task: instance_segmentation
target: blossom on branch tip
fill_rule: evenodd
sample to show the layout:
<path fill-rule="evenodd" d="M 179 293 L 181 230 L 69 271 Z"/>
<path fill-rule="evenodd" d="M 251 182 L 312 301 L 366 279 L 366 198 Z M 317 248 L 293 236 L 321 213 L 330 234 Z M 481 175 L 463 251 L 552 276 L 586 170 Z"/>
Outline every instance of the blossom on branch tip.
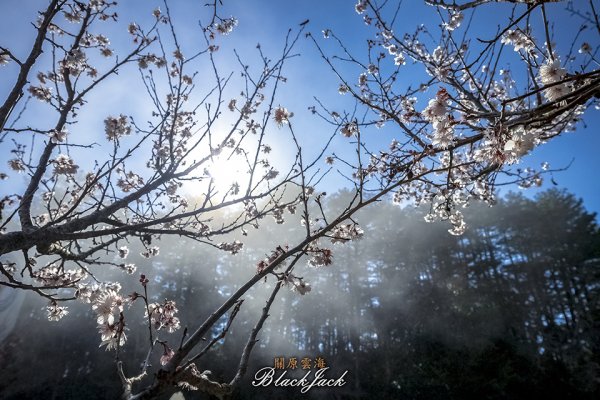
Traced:
<path fill-rule="evenodd" d="M 581 54 L 587 54 L 591 53 L 592 48 L 590 44 L 586 42 L 583 42 L 578 52 Z"/>
<path fill-rule="evenodd" d="M 325 248 L 321 248 L 316 244 L 311 244 L 307 250 L 308 255 L 309 253 L 308 265 L 314 267 L 318 267 L 331 265 L 333 262 L 333 252 L 329 249 Z"/>
<path fill-rule="evenodd" d="M 562 79 L 566 76 L 566 70 L 560 66 L 560 61 L 557 59 L 553 60 L 549 60 L 545 63 L 540 66 L 539 71 L 539 77 L 541 82 L 545 85 L 551 84 L 556 82 Z"/>
<path fill-rule="evenodd" d="M 361 239 L 364 235 L 364 231 L 362 229 L 359 225 L 355 223 L 345 224 L 336 226 L 333 230 L 331 234 L 331 243 L 344 243 L 348 241 L 357 240 Z"/>
<path fill-rule="evenodd" d="M 133 275 L 137 269 L 138 268 L 134 265 L 136 264 L 120 264 L 119 267 L 129 275 Z"/>
<path fill-rule="evenodd" d="M 119 295 L 115 290 L 106 290 L 97 296 L 92 305 L 92 310 L 96 312 L 98 324 L 113 324 L 115 320 L 114 313 L 119 313 L 123 311 L 123 306 L 126 300 Z"/>
<path fill-rule="evenodd" d="M 8 161 L 8 163 L 9 167 L 14 171 L 18 172 L 22 172 L 26 169 L 24 164 L 22 160 L 18 159 L 12 159 Z"/>
<path fill-rule="evenodd" d="M 443 24 L 443 26 L 446 30 L 451 31 L 452 31 L 458 28 L 461 24 L 464 18 L 463 14 L 459 12 L 452 12 L 450 16 L 450 20 L 446 23 Z"/>
<path fill-rule="evenodd" d="M 127 258 L 128 254 L 129 254 L 129 250 L 127 246 L 123 246 L 118 249 L 119 255 L 119 257 L 123 259 Z"/>
<path fill-rule="evenodd" d="M 32 96 L 36 98 L 41 101 L 48 102 L 51 100 L 52 96 L 52 89 L 48 87 L 42 86 L 29 86 L 28 90 Z"/>
<path fill-rule="evenodd" d="M 340 133 L 344 136 L 348 138 L 353 136 L 358 133 L 358 128 L 357 124 L 353 122 L 348 122 L 350 123 L 347 123 L 341 128 Z"/>
<path fill-rule="evenodd" d="M 85 271 L 81 269 L 71 270 L 65 270 L 59 267 L 54 263 L 51 264 L 31 273 L 32 277 L 43 286 L 70 286 L 84 279 L 87 275 Z"/>
<path fill-rule="evenodd" d="M 72 12 L 63 11 L 64 16 L 67 21 L 73 23 L 77 23 L 81 22 L 82 17 L 81 13 L 75 10 L 71 11 Z"/>
<path fill-rule="evenodd" d="M 64 154 L 59 154 L 53 162 L 54 166 L 54 175 L 72 175 L 76 173 L 79 167 L 74 162 L 68 155 Z"/>
<path fill-rule="evenodd" d="M 435 120 L 432 125 L 434 129 L 434 133 L 432 143 L 433 145 L 442 149 L 447 149 L 453 143 L 454 139 L 454 131 L 453 124 L 450 119 Z"/>
<path fill-rule="evenodd" d="M 232 254 L 237 254 L 243 247 L 243 243 L 236 240 L 233 240 L 235 241 L 229 243 L 227 242 L 222 242 L 216 246 L 220 249 L 227 251 L 231 253 Z"/>
<path fill-rule="evenodd" d="M 519 29 L 515 30 L 507 30 L 505 34 L 502 37 L 501 42 L 504 44 L 509 44 L 514 46 L 514 51 L 518 52 L 518 51 L 522 49 L 526 51 L 531 51 L 535 48 L 535 44 L 529 37 L 529 36 Z"/>
<path fill-rule="evenodd" d="M 452 235 L 457 236 L 462 235 L 465 231 L 467 226 L 464 221 L 463 214 L 459 211 L 455 211 L 450 215 L 449 219 L 453 227 L 447 231 Z"/>
<path fill-rule="evenodd" d="M 358 82 L 359 86 L 363 87 L 367 85 L 368 81 L 368 78 L 366 73 L 364 72 L 359 75 Z"/>
<path fill-rule="evenodd" d="M 223 35 L 227 35 L 232 32 L 235 27 L 238 23 L 237 19 L 233 17 L 229 17 L 231 18 L 221 20 L 221 22 L 217 23 L 216 22 L 213 26 L 217 31 L 218 32 Z"/>
<path fill-rule="evenodd" d="M 285 124 L 289 124 L 289 118 L 293 117 L 293 113 L 289 112 L 286 108 L 280 106 L 276 108 L 275 108 L 273 117 L 279 128 L 280 127 L 281 127 Z"/>
<path fill-rule="evenodd" d="M 139 254 L 141 255 L 145 258 L 148 258 L 158 256 L 160 252 L 160 248 L 158 246 L 154 246 L 147 249 L 147 250 Z"/>
<path fill-rule="evenodd" d="M 237 100 L 236 99 L 232 99 L 228 104 L 228 109 L 233 112 L 234 110 L 235 112 Z"/>
<path fill-rule="evenodd" d="M 355 6 L 355 10 L 358 14 L 362 14 L 366 11 L 367 7 L 367 1 L 363 0 L 359 0 Z"/>
<path fill-rule="evenodd" d="M 48 134 L 52 143 L 56 143 L 54 144 L 65 142 L 68 132 L 64 127 L 59 131 L 55 129 L 51 130 Z"/>
<path fill-rule="evenodd" d="M 394 64 L 398 66 L 401 66 L 406 64 L 405 56 L 401 53 L 398 53 L 394 59 Z"/>
<path fill-rule="evenodd" d="M 118 139 L 123 136 L 130 134 L 131 128 L 128 123 L 127 117 L 121 114 L 117 117 L 109 116 L 104 120 L 105 130 L 106 135 L 107 139 L 112 141 Z"/>
<path fill-rule="evenodd" d="M 447 101 L 443 100 L 438 97 L 430 100 L 427 107 L 423 110 L 422 115 L 423 113 L 424 118 L 431 122 L 437 119 L 440 119 L 446 116 L 448 111 L 447 108 Z"/>
<path fill-rule="evenodd" d="M 311 285 L 304 281 L 302 278 L 294 276 L 292 273 L 283 277 L 283 284 L 286 285 L 290 284 L 290 289 L 300 294 L 300 295 L 304 295 L 311 291 Z"/>
<path fill-rule="evenodd" d="M 180 49 L 175 49 L 177 50 L 173 51 L 173 55 L 176 59 L 180 61 L 184 61 L 185 58 L 183 54 Z"/>
<path fill-rule="evenodd" d="M 265 174 L 264 179 L 267 180 L 271 180 L 276 178 L 279 174 L 279 172 L 273 168 L 272 168 Z"/>
<path fill-rule="evenodd" d="M 121 178 L 119 178 L 116 185 L 124 192 L 127 193 L 137 188 L 141 187 L 144 183 L 143 178 L 136 174 L 130 171 Z"/>
<path fill-rule="evenodd" d="M 56 304 L 56 302 L 50 302 L 50 303 L 46 308 L 48 316 L 48 320 L 51 321 L 58 321 L 68 314 L 67 307 L 61 307 Z"/>
<path fill-rule="evenodd" d="M 178 311 L 175 301 L 165 300 L 162 304 L 154 303 L 148 305 L 149 318 L 155 329 L 159 330 L 164 329 L 171 333 L 180 328 L 180 321 L 175 315 Z"/>
<path fill-rule="evenodd" d="M 119 328 L 119 324 L 103 323 L 99 323 L 99 332 L 101 336 L 102 341 L 99 347 L 106 346 L 106 351 L 108 351 L 124 345 L 127 339 L 126 335 L 123 331 L 124 327 Z"/>
<path fill-rule="evenodd" d="M 544 96 L 551 102 L 556 100 L 570 93 L 572 89 L 571 83 L 558 83 L 568 76 L 566 69 L 562 68 L 558 59 L 551 60 L 549 59 L 546 63 L 542 64 L 539 69 L 539 80 L 544 85 L 549 85 L 549 87 L 544 90 Z"/>

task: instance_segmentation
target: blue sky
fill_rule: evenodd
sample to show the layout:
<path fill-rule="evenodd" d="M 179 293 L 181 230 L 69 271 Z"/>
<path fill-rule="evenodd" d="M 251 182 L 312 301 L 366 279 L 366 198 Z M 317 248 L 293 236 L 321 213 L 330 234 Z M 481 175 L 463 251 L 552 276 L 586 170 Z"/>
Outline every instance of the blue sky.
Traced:
<path fill-rule="evenodd" d="M 222 50 L 218 57 L 223 67 L 235 71 L 239 69 L 231 49 L 237 48 L 242 57 L 250 64 L 257 61 L 256 44 L 260 42 L 264 52 L 275 57 L 280 53 L 287 28 L 297 28 L 300 22 L 310 19 L 307 29 L 327 46 L 321 34 L 322 29 L 332 29 L 357 56 L 365 55 L 366 39 L 372 37 L 374 30 L 366 26 L 354 10 L 354 1 L 294 1 L 278 2 L 263 0 L 241 1 L 226 1 L 222 15 L 238 17 L 239 24 L 232 34 L 221 39 Z M 347 100 L 337 94 L 338 80 L 324 64 L 310 40 L 301 38 L 296 49 L 300 56 L 290 61 L 286 69 L 287 83 L 281 87 L 276 103 L 283 105 L 296 113 L 293 122 L 308 153 L 315 152 L 333 131 L 307 111 L 307 107 L 315 104 L 314 95 L 334 109 L 350 105 Z M 600 156 L 599 111 L 590 108 L 576 132 L 565 134 L 540 147 L 523 159 L 521 166 L 539 167 L 546 160 L 554 168 L 571 167 L 552 176 L 558 187 L 565 188 L 583 199 L 588 210 L 600 212 L 600 187 L 596 175 L 600 170 Z M 127 85 L 107 83 L 100 88 L 81 114 L 77 130 L 98 138 L 103 137 L 102 122 L 105 115 L 121 113 L 131 114 L 143 121 L 150 119 L 146 98 L 136 70 L 130 69 L 122 72 L 127 78 Z M 34 34 L 32 26 L 36 9 L 41 9 L 46 2 L 5 0 L 0 7 L 6 23 L 0 25 L 0 40 L 19 54 L 25 54 Z M 128 42 L 120 41 L 128 22 L 134 20 L 142 25 L 152 22 L 151 10 L 162 3 L 160 1 L 121 1 L 119 13 L 121 19 L 118 24 L 108 23 L 102 26 L 116 50 L 127 48 Z M 197 22 L 199 15 L 208 11 L 199 1 L 173 1 L 172 9 L 184 50 L 201 39 Z M 400 31 L 412 32 L 417 25 L 422 23 L 434 27 L 440 22 L 434 9 L 418 2 L 405 0 L 396 24 Z M 559 52 L 565 51 L 571 44 L 581 20 L 565 11 L 565 4 L 548 4 L 549 17 L 561 23 L 551 27 L 557 41 Z M 487 38 L 500 22 L 499 17 L 508 8 L 493 5 L 481 8 L 473 18 L 472 34 Z M 385 129 L 379 132 L 370 132 L 369 142 L 375 147 L 385 148 L 394 136 L 393 130 Z M 13 65 L 0 68 L 0 93 L 4 98 L 15 70 Z M 23 184 L 25 176 L 0 181 L 0 194 L 7 194 Z M 35 104 L 27 118 L 34 124 L 53 115 Z M 273 154 L 277 162 L 284 162 L 291 154 L 284 149 L 277 136 L 273 135 L 270 144 L 281 149 Z M 351 151 L 346 140 L 338 135 L 333 141 L 331 151 L 340 152 Z M 588 30 L 578 41 L 597 41 L 592 32 Z M 6 141 L 0 144 L 1 153 L 6 155 L 12 145 Z M 341 186 L 345 184 L 343 179 L 331 177 L 327 183 Z M 409 83 L 416 78 L 407 67 L 406 79 Z M 547 178 L 542 189 L 554 186 Z M 8 167 L 4 163 L 0 168 L 3 173 Z M 418 108 L 422 109 L 427 102 L 421 101 Z M 536 193 L 530 189 L 527 193 Z"/>

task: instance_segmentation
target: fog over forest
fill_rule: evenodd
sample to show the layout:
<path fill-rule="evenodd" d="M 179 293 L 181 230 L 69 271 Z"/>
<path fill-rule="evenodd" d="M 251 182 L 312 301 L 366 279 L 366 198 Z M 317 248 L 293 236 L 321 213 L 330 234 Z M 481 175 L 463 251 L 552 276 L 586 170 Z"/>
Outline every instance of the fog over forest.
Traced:
<path fill-rule="evenodd" d="M 339 0 L 335 1 L 1 0 L 0 10 L 0 177 L 0 400 L 295 400 L 600 400 L 600 191 L 594 171 L 600 171 L 600 0 Z"/>
<path fill-rule="evenodd" d="M 600 394 L 600 232 L 595 215 L 586 211 L 582 202 L 564 191 L 548 190 L 531 199 L 516 193 L 507 194 L 495 207 L 475 204 L 463 211 L 470 228 L 464 236 L 449 236 L 446 224 L 428 224 L 423 221 L 427 210 L 396 206 L 386 202 L 367 208 L 355 218 L 366 231 L 363 239 L 342 245 L 330 243 L 334 264 L 314 269 L 304 259 L 294 272 L 312 288 L 305 295 L 285 287 L 271 310 L 237 399 L 313 398 L 318 399 L 470 399 L 563 398 L 594 399 Z M 99 347 L 95 314 L 84 304 L 74 305 L 60 324 L 47 321 L 43 299 L 19 292 L 0 300 L 3 325 L 0 361 L 4 367 L 0 373 L 0 391 L 3 399 L 93 399 L 116 398 L 120 395 L 113 354 Z M 244 249 L 235 255 L 167 236 L 152 244 L 160 246 L 160 255 L 148 261 L 133 242 L 128 260 L 138 265 L 138 272 L 128 277 L 118 276 L 124 284 L 123 293 L 140 292 L 139 274 L 149 277 L 148 292 L 153 302 L 173 298 L 180 308 L 182 322 L 203 320 L 255 271 L 259 262 L 273 250 L 273 244 L 284 247 L 302 234 L 299 216 L 286 213 L 286 224 L 278 224 L 270 217 L 261 221 L 261 230 L 249 230 Z M 302 395 L 297 388 L 252 388 L 254 373 L 278 357 L 323 358 L 334 377 L 347 370 L 345 387 L 334 390 L 314 389 Z M 273 275 L 249 292 L 224 338 L 199 362 L 199 369 L 209 365 L 214 378 L 222 381 L 239 361 L 240 352 L 276 280 Z M 135 360 L 144 360 L 148 339 L 139 302 L 125 309 L 129 321 L 128 340 L 121 353 Z M 323 206 L 330 210 L 342 206 L 351 193 L 340 192 L 323 196 Z M 175 347 L 181 339 L 181 331 L 159 337 Z M 211 330 L 214 337 L 220 334 L 227 322 L 225 318 Z M 200 392 L 185 392 L 185 399 L 209 398 Z M 19 310 L 12 331 L 10 311 Z M 152 362 L 157 364 L 161 351 L 154 353 Z M 290 376 L 301 376 L 301 371 L 289 371 Z"/>

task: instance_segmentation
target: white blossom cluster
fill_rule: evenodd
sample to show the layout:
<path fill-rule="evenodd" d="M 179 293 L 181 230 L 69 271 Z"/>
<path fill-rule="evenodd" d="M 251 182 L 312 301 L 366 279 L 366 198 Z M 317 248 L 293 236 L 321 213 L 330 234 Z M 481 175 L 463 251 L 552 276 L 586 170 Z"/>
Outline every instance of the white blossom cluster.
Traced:
<path fill-rule="evenodd" d="M 403 53 L 399 52 L 395 55 L 394 60 L 394 64 L 397 66 L 401 66 L 406 65 L 406 59 Z"/>
<path fill-rule="evenodd" d="M 146 248 L 146 250 L 140 253 L 141 256 L 145 258 L 149 258 L 158 256 L 160 252 L 160 248 L 157 246 L 151 246 L 153 247 Z"/>
<path fill-rule="evenodd" d="M 230 252 L 232 254 L 237 254 L 243 247 L 243 243 L 237 240 L 232 241 L 234 242 L 223 242 L 219 243 L 217 247 L 222 250 Z"/>
<path fill-rule="evenodd" d="M 161 126 L 161 133 L 158 139 L 153 140 L 153 154 L 146 164 L 148 168 L 153 169 L 161 168 L 173 162 L 179 162 L 184 155 L 189 149 L 188 142 L 192 136 L 195 123 L 194 113 L 190 111 L 182 110 L 167 117 Z M 169 108 L 176 107 L 177 100 L 175 95 L 168 94 L 166 100 Z M 213 151 L 213 155 L 217 155 L 221 151 L 221 147 L 216 147 Z M 174 198 L 171 202 L 175 202 Z M 177 202 L 180 202 L 178 197 Z"/>
<path fill-rule="evenodd" d="M 280 206 L 276 206 L 273 208 L 272 215 L 273 219 L 275 220 L 277 224 L 283 224 L 285 221 L 283 216 L 285 211 L 286 207 Z"/>
<path fill-rule="evenodd" d="M 289 118 L 293 117 L 293 113 L 288 111 L 286 108 L 280 106 L 276 108 L 275 107 L 273 118 L 279 128 L 286 124 L 289 124 Z"/>
<path fill-rule="evenodd" d="M 305 282 L 302 277 L 297 277 L 292 274 L 289 274 L 283 277 L 283 285 L 289 285 L 291 290 L 303 295 L 311 291 L 311 287 L 309 283 Z"/>
<path fill-rule="evenodd" d="M 178 312 L 175 301 L 165 300 L 162 304 L 156 303 L 149 304 L 148 309 L 150 319 L 156 330 L 164 329 L 168 332 L 171 333 L 180 328 L 180 323 L 179 318 L 174 315 Z"/>
<path fill-rule="evenodd" d="M 535 45 L 532 39 L 525 33 L 519 29 L 514 30 L 507 30 L 503 36 L 501 40 L 502 44 L 513 45 L 514 47 L 514 51 L 519 52 L 517 51 L 524 50 L 530 52 L 535 49 Z"/>
<path fill-rule="evenodd" d="M 355 6 L 355 10 L 358 14 L 362 14 L 366 11 L 367 7 L 367 1 L 363 0 L 359 0 Z"/>
<path fill-rule="evenodd" d="M 105 346 L 107 351 L 124 345 L 127 339 L 125 332 L 125 326 L 123 314 L 125 305 L 139 297 L 137 293 L 132 294 L 130 299 L 119 294 L 121 286 L 117 283 L 106 282 L 101 284 L 76 283 L 75 297 L 84 303 L 91 304 L 92 310 L 95 314 L 101 341 L 100 346 Z M 147 316 L 156 330 L 164 329 L 170 333 L 180 328 L 179 319 L 174 315 L 178 312 L 175 302 L 166 300 L 162 304 L 154 303 L 148 305 Z M 57 321 L 69 313 L 66 307 L 59 307 L 55 301 L 51 301 L 47 307 L 48 320 Z M 119 266 L 129 273 L 133 273 L 136 265 L 130 264 L 123 264 Z M 40 274 L 48 282 L 57 282 L 56 278 L 50 281 L 51 271 L 47 270 Z M 140 281 L 143 285 L 147 284 L 148 280 L 142 275 Z"/>
<path fill-rule="evenodd" d="M 456 200 L 456 196 L 448 197 L 440 194 L 436 196 L 431 204 L 431 210 L 425 217 L 425 222 L 432 222 L 439 220 L 449 221 L 453 227 L 448 230 L 450 234 L 458 236 L 463 234 L 467 227 L 462 213 L 454 207 L 457 205 L 453 202 Z M 468 198 L 465 196 L 462 201 L 463 205 L 465 204 Z M 460 192 L 457 192 L 459 196 L 464 195 Z"/>
<path fill-rule="evenodd" d="M 41 101 L 48 102 L 52 99 L 52 89 L 48 87 L 44 86 L 33 86 L 33 85 L 28 87 L 28 90 L 31 95 L 35 98 Z"/>
<path fill-rule="evenodd" d="M 106 346 L 105 349 L 107 351 L 113 350 L 124 345 L 127 339 L 125 332 L 124 334 L 125 327 L 119 322 L 112 324 L 105 323 L 98 326 L 98 331 L 101 337 L 101 342 L 100 346 Z"/>
<path fill-rule="evenodd" d="M 521 179 L 518 185 L 520 189 L 527 189 L 533 187 L 538 187 L 542 186 L 543 182 L 543 178 L 533 169 L 528 167 L 523 169 L 523 173 L 528 177 Z"/>
<path fill-rule="evenodd" d="M 0 54 L 0 66 L 3 66 L 9 63 L 10 59 L 8 53 L 3 52 L 1 53 Z"/>
<path fill-rule="evenodd" d="M 271 167 L 265 174 L 264 177 L 265 180 L 272 180 L 276 178 L 279 174 L 279 172 L 275 169 Z"/>
<path fill-rule="evenodd" d="M 237 19 L 233 17 L 231 17 L 226 19 L 222 19 L 221 21 L 214 24 L 213 27 L 216 31 L 223 35 L 227 35 L 232 32 L 235 27 L 238 23 Z"/>
<path fill-rule="evenodd" d="M 361 239 L 364 235 L 364 231 L 362 229 L 358 224 L 354 223 L 350 223 L 336 226 L 331 233 L 331 243 L 345 243 L 349 241 Z"/>
<path fill-rule="evenodd" d="M 42 272 L 34 272 L 34 277 L 39 277 L 38 281 L 44 285 L 53 285 L 57 282 L 61 283 L 65 282 L 64 274 L 57 269 L 53 264 L 51 267 Z M 92 289 L 88 284 L 79 282 L 74 284 L 77 289 L 75 293 L 76 298 L 86 303 L 90 303 L 100 290 L 100 286 L 96 286 Z M 56 301 L 51 301 L 47 308 L 47 316 L 50 321 L 57 321 L 68 314 L 67 307 L 58 307 Z M 67 277 L 68 282 L 72 280 Z"/>
<path fill-rule="evenodd" d="M 63 127 L 60 131 L 54 129 L 49 132 L 48 135 L 51 141 L 51 142 L 56 144 L 65 142 L 68 133 L 67 129 Z"/>
<path fill-rule="evenodd" d="M 136 271 L 137 269 L 136 265 L 131 263 L 127 263 L 129 264 L 119 264 L 118 267 L 120 268 L 129 275 L 133 275 Z"/>
<path fill-rule="evenodd" d="M 255 201 L 253 200 L 245 200 L 244 202 L 244 206 L 245 214 L 247 219 L 253 219 L 258 217 L 259 216 L 259 212 Z"/>
<path fill-rule="evenodd" d="M 108 140 L 113 141 L 118 139 L 123 136 L 130 134 L 131 128 L 128 122 L 127 117 L 121 114 L 117 117 L 109 116 L 104 119 L 105 131 L 106 136 Z"/>
<path fill-rule="evenodd" d="M 92 309 L 96 314 L 97 318 L 97 322 L 100 326 L 105 324 L 112 325 L 115 321 L 115 313 L 117 316 L 123 311 L 123 307 L 126 301 L 117 291 L 110 289 L 102 291 L 95 295 L 92 301 Z"/>
<path fill-rule="evenodd" d="M 66 306 L 58 306 L 57 302 L 51 301 L 47 307 L 46 308 L 48 319 L 50 321 L 58 321 L 68 314 L 69 313 Z"/>
<path fill-rule="evenodd" d="M 448 148 L 454 142 L 454 122 L 452 116 L 448 110 L 448 106 L 450 102 L 448 98 L 448 93 L 442 89 L 437 93 L 436 97 L 430 100 L 427 107 L 423 110 L 422 114 L 425 119 L 432 124 L 434 129 L 432 141 L 433 145 L 442 149 Z"/>
<path fill-rule="evenodd" d="M 427 54 L 425 56 L 427 61 L 426 66 L 426 70 L 428 74 L 437 78 L 441 82 L 448 82 L 450 76 L 452 71 L 452 65 L 455 60 L 455 54 L 449 54 L 446 47 L 437 46 L 434 50 L 431 55 Z"/>
<path fill-rule="evenodd" d="M 257 274 L 261 273 L 266 268 L 283 255 L 285 252 L 284 248 L 278 246 L 275 250 L 271 251 L 270 255 L 269 255 L 265 258 L 257 263 Z M 279 265 L 283 265 L 283 262 L 282 264 Z"/>
<path fill-rule="evenodd" d="M 130 192 L 143 186 L 144 182 L 143 178 L 131 171 L 124 173 L 121 170 L 122 176 L 117 181 L 116 185 L 125 193 Z"/>
<path fill-rule="evenodd" d="M 323 248 L 319 247 L 318 243 L 313 243 L 308 247 L 307 252 L 309 256 L 308 261 L 308 265 L 312 267 L 317 267 L 328 266 L 333 263 L 333 251 L 327 248 Z"/>
<path fill-rule="evenodd" d="M 171 360 L 175 353 L 173 349 L 170 348 L 170 347 L 163 343 L 164 349 L 163 353 L 160 359 L 160 364 L 164 366 L 165 365 Z"/>
<path fill-rule="evenodd" d="M 455 29 L 459 28 L 464 18 L 464 16 L 461 12 L 457 11 L 455 11 L 450 13 L 450 17 L 449 21 L 443 24 L 443 26 L 446 30 L 450 31 L 454 31 Z"/>
<path fill-rule="evenodd" d="M 157 56 L 157 55 L 153 53 L 148 54 L 140 55 L 137 61 L 139 69 L 148 69 L 150 66 L 150 64 L 154 64 L 159 69 L 164 67 L 168 64 L 165 58 L 161 56 Z"/>
<path fill-rule="evenodd" d="M 447 231 L 453 235 L 458 236 L 463 235 L 465 231 L 467 226 L 464 220 L 463 214 L 457 210 L 453 210 L 449 217 L 449 220 L 453 227 Z"/>
<path fill-rule="evenodd" d="M 101 342 L 100 346 L 106 346 L 107 351 L 124 345 L 127 338 L 124 332 L 124 325 L 121 319 L 121 315 L 128 300 L 117 293 L 122 289 L 118 283 L 104 283 L 100 285 L 80 284 L 76 293 L 76 297 L 83 302 L 91 305 L 92 309 L 96 315 L 96 320 L 101 338 Z"/>
<path fill-rule="evenodd" d="M 14 171 L 18 172 L 22 172 L 26 170 L 24 162 L 20 159 L 16 158 L 15 159 L 11 159 L 7 162 L 10 168 Z"/>
<path fill-rule="evenodd" d="M 523 156 L 530 152 L 539 142 L 539 137 L 542 132 L 538 130 L 528 130 L 520 126 L 513 130 L 510 139 L 505 142 L 503 149 L 506 163 L 511 164 L 516 162 Z"/>
<path fill-rule="evenodd" d="M 121 317 L 124 307 L 128 300 L 117 293 L 122 289 L 118 283 L 106 283 L 99 285 L 91 285 L 83 283 L 78 285 L 75 295 L 80 301 L 91 305 L 92 309 L 96 315 L 96 320 L 101 338 L 101 342 L 100 346 L 106 346 L 106 350 L 114 349 L 125 344 L 126 338 L 124 331 L 124 324 Z M 67 313 L 66 310 L 62 310 L 50 304 L 48 308 L 48 318 L 51 320 L 58 320 Z"/>
<path fill-rule="evenodd" d="M 552 102 L 568 94 L 572 89 L 571 83 L 559 83 L 566 77 L 567 73 L 566 69 L 562 68 L 558 59 L 553 60 L 549 59 L 547 62 L 540 66 L 539 73 L 539 80 L 544 85 L 549 85 L 551 86 L 544 90 L 544 94 L 547 99 Z"/>
<path fill-rule="evenodd" d="M 52 263 L 32 273 L 33 278 L 43 286 L 64 287 L 69 287 L 87 277 L 87 273 L 83 269 L 65 270 L 60 266 L 54 263 Z"/>
<path fill-rule="evenodd" d="M 54 175 L 72 175 L 76 173 L 79 167 L 74 162 L 68 155 L 64 154 L 59 154 L 53 162 L 54 166 Z"/>
<path fill-rule="evenodd" d="M 364 73 L 359 74 L 358 81 L 358 85 L 361 90 L 361 91 L 366 92 L 368 89 L 368 75 L 366 72 L 362 72 Z"/>
<path fill-rule="evenodd" d="M 340 133 L 344 136 L 349 138 L 358 134 L 358 125 L 354 122 L 349 122 L 344 124 L 340 131 Z"/>
<path fill-rule="evenodd" d="M 126 259 L 129 253 L 129 248 L 126 246 L 121 246 L 118 250 L 118 254 L 121 259 Z"/>
<path fill-rule="evenodd" d="M 79 75 L 88 68 L 86 53 L 80 48 L 69 51 L 61 63 L 61 71 L 69 74 L 75 76 Z"/>

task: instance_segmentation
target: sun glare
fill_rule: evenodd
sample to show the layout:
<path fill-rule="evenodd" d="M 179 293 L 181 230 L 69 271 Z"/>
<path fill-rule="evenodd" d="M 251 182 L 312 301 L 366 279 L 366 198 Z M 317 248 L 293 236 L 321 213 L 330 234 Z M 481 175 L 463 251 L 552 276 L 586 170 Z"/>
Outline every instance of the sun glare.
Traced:
<path fill-rule="evenodd" d="M 238 156 L 227 157 L 225 156 L 221 156 L 216 158 L 210 167 L 208 168 L 210 175 L 214 180 L 214 184 L 218 188 L 227 190 L 233 183 L 237 183 L 243 185 L 246 181 L 249 175 L 249 168 L 245 158 Z"/>
<path fill-rule="evenodd" d="M 239 190 L 244 190 L 249 176 L 249 168 L 246 161 L 243 157 L 234 155 L 230 157 L 227 155 L 219 155 L 221 156 L 214 157 L 212 161 L 207 164 L 206 171 L 211 179 L 213 188 L 218 194 L 222 196 L 230 190 L 234 184 L 238 184 L 240 188 Z M 208 187 L 208 180 L 203 181 L 205 182 L 200 183 L 205 191 Z"/>

